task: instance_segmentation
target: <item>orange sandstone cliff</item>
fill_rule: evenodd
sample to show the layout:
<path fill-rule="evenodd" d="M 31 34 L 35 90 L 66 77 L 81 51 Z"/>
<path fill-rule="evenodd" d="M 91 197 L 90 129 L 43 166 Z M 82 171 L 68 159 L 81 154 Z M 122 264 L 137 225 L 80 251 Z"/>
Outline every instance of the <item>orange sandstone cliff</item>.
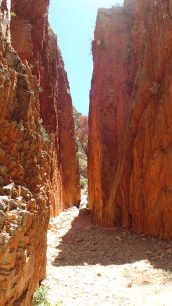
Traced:
<path fill-rule="evenodd" d="M 38 1 L 11 1 L 2 0 L 0 4 L 0 102 L 0 216 L 0 305 L 22 305 L 26 306 L 31 305 L 32 295 L 41 280 L 45 278 L 46 254 L 46 236 L 50 212 L 55 215 L 64 208 L 78 203 L 80 199 L 78 167 L 76 159 L 76 148 L 74 136 L 74 125 L 72 115 L 72 105 L 67 78 L 60 52 L 56 44 L 56 37 L 48 27 L 48 1 L 44 0 Z M 12 22 L 10 31 L 10 18 Z"/>
<path fill-rule="evenodd" d="M 79 172 L 76 157 L 76 146 L 74 136 L 74 123 L 72 113 L 72 105 L 68 81 L 60 51 L 57 45 L 57 40 L 48 23 L 48 8 L 49 0 L 44 0 L 32 1 L 14 0 L 12 6 L 14 13 L 12 17 L 11 26 L 12 44 L 22 59 L 27 61 L 31 69 L 33 74 L 37 76 L 40 88 L 40 109 L 41 117 L 43 121 L 43 125 L 49 133 L 53 133 L 54 137 L 54 141 L 51 159 L 53 169 L 51 183 L 51 204 L 51 214 L 55 215 L 65 207 L 66 208 L 79 203 L 80 199 Z"/>
<path fill-rule="evenodd" d="M 126 0 L 123 7 L 114 7 L 110 9 L 99 9 L 98 14 L 93 49 L 94 70 L 90 95 L 89 128 L 88 170 L 89 182 L 89 204 L 92 211 L 93 222 L 107 226 L 121 226 L 134 232 L 157 236 L 167 239 L 172 239 L 172 146 L 172 98 L 171 94 L 172 82 L 171 74 L 172 48 L 172 2 L 168 0 L 161 1 L 146 0 L 142 1 L 136 0 Z"/>
<path fill-rule="evenodd" d="M 76 139 L 78 139 L 82 146 L 86 154 L 87 154 L 88 146 L 88 117 L 80 113 L 74 108 L 73 107 L 73 112 L 75 124 L 75 131 Z"/>

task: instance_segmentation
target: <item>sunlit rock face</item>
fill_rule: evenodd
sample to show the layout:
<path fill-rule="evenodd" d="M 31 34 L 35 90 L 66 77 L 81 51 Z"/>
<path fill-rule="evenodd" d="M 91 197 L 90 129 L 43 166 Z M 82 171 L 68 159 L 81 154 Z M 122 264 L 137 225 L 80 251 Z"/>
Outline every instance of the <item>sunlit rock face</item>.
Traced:
<path fill-rule="evenodd" d="M 93 44 L 93 50 L 94 70 L 90 95 L 91 100 L 89 116 L 89 204 L 92 211 L 93 222 L 107 226 L 121 226 L 134 232 L 157 236 L 167 239 L 172 239 L 172 173 L 171 169 L 172 157 L 171 145 L 172 141 L 172 100 L 171 93 L 172 81 L 171 77 L 172 25 L 172 17 L 171 1 L 160 1 L 147 0 L 143 1 L 133 0 L 126 0 L 122 9 L 118 7 L 107 10 L 99 10 Z"/>
<path fill-rule="evenodd" d="M 23 64 L 16 52 L 11 47 L 9 40 L 9 31 L 10 13 L 6 5 L 6 1 L 1 2 L 0 39 L 0 101 L 1 105 L 0 110 L 0 190 L 0 305 L 15 305 L 16 302 L 20 305 L 30 305 L 32 294 L 39 281 L 45 277 L 45 270 L 46 234 L 49 216 L 48 187 L 50 177 L 49 168 L 50 157 L 47 148 L 47 142 L 41 131 L 42 126 L 40 122 L 39 111 L 39 87 L 36 78 L 32 75 L 29 67 Z"/>
<path fill-rule="evenodd" d="M 87 169 L 87 163 L 88 143 L 88 116 L 83 115 L 79 112 L 78 112 L 76 108 L 73 107 L 73 113 L 75 125 L 75 131 L 77 146 L 77 156 L 79 161 L 80 179 L 81 192 L 86 196 L 88 189 Z M 82 206 L 82 201 L 81 204 Z"/>
<path fill-rule="evenodd" d="M 46 256 L 46 236 L 50 213 L 54 215 L 66 207 L 78 203 L 80 196 L 78 170 L 75 153 L 75 146 L 71 99 L 69 92 L 67 79 L 60 53 L 56 45 L 56 38 L 48 27 L 48 1 L 0 1 L 0 105 L 0 234 L 0 305 L 5 306 L 22 305 L 26 306 L 31 305 L 32 295 L 41 280 L 45 278 Z M 12 20 L 10 32 L 10 18 Z M 66 145 L 61 144 L 64 140 Z"/>
<path fill-rule="evenodd" d="M 72 113 L 72 105 L 68 81 L 60 51 L 57 45 L 57 40 L 48 23 L 48 7 L 49 1 L 45 0 L 33 1 L 14 0 L 13 7 L 15 15 L 12 19 L 11 24 L 12 44 L 22 59 L 27 60 L 33 74 L 37 76 L 40 88 L 40 112 L 44 127 L 48 132 L 53 134 L 53 140 L 51 154 L 51 167 L 52 171 L 50 191 L 51 209 L 51 215 L 53 216 L 63 209 L 79 203 L 80 199 L 79 174 L 78 164 L 76 158 L 76 147 L 74 135 L 74 123 Z"/>
<path fill-rule="evenodd" d="M 73 111 L 74 115 L 75 127 L 76 138 L 78 139 L 82 146 L 86 154 L 87 154 L 88 146 L 88 116 L 83 115 L 80 113 L 74 108 Z"/>

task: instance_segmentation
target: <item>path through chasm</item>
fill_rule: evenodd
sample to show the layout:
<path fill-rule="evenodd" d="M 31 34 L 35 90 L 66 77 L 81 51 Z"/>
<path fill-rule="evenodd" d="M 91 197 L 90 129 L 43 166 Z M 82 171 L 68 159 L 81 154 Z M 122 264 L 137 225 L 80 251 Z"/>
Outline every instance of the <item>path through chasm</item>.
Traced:
<path fill-rule="evenodd" d="M 48 297 L 51 304 L 61 302 L 60 305 L 77 306 L 95 305 L 100 306 L 113 305 L 117 306 L 134 305 L 157 305 L 161 306 L 172 305 L 172 242 L 166 242 L 156 239 L 140 236 L 116 229 L 105 229 L 91 225 L 90 211 L 85 208 L 71 208 L 62 213 L 56 218 L 52 219 L 49 227 L 48 238 L 47 265 L 47 278 L 45 282 L 48 287 Z"/>

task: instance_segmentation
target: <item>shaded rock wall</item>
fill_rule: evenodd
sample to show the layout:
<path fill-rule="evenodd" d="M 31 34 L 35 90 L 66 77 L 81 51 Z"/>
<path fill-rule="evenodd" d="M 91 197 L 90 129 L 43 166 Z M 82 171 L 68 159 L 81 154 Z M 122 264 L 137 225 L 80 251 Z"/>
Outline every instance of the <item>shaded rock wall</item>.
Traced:
<path fill-rule="evenodd" d="M 31 305 L 32 295 L 41 280 L 45 278 L 46 256 L 46 236 L 50 213 L 54 215 L 64 208 L 77 203 L 80 197 L 79 190 L 79 179 L 75 151 L 74 128 L 72 116 L 72 109 L 67 80 L 59 50 L 56 45 L 56 38 L 52 32 L 48 32 L 48 1 L 12 1 L 10 10 L 10 1 L 0 1 L 0 105 L 0 245 L 0 305 L 22 305 L 26 306 Z M 10 33 L 10 18 L 13 19 Z M 60 143 L 65 139 L 66 147 Z M 65 168 L 68 162 L 68 169 Z M 11 48 L 11 38 L 13 46 Z"/>
<path fill-rule="evenodd" d="M 40 90 L 40 111 L 45 129 L 54 136 L 54 141 L 51 160 L 52 162 L 51 169 L 53 169 L 52 174 L 50 192 L 51 204 L 51 215 L 55 215 L 65 207 L 66 208 L 79 203 L 80 199 L 79 180 L 79 172 L 76 157 L 76 148 L 74 136 L 74 123 L 72 115 L 72 105 L 68 81 L 60 51 L 57 46 L 57 40 L 48 23 L 48 0 L 28 1 L 15 0 L 13 3 L 13 10 L 15 14 L 12 18 L 11 24 L 12 44 L 22 59 L 27 60 L 31 68 L 32 73 L 36 75 L 39 82 Z"/>
<path fill-rule="evenodd" d="M 128 79 L 128 73 L 126 64 L 129 46 L 129 27 L 127 18 L 124 13 L 123 9 L 119 8 L 110 10 L 100 9 L 98 14 L 94 40 L 92 44 L 93 49 L 94 71 L 92 82 L 92 86 L 90 94 L 91 102 L 89 116 L 89 127 L 90 131 L 89 140 L 89 151 L 88 155 L 89 161 L 89 202 L 93 213 L 94 221 L 103 224 L 108 222 L 109 211 L 107 205 L 112 187 L 113 182 L 112 178 L 114 177 L 118 161 L 119 147 L 125 123 L 129 102 L 127 83 Z"/>
<path fill-rule="evenodd" d="M 61 163 L 62 175 L 62 186 L 64 207 L 68 208 L 74 205 L 79 205 L 80 201 L 80 187 L 79 170 L 79 166 L 76 153 L 77 153 L 77 146 L 75 140 L 74 122 L 72 105 L 69 87 L 66 72 L 64 71 L 64 67 L 60 52 L 58 54 L 58 74 L 59 90 L 58 94 L 59 108 L 58 116 L 59 128 L 59 149 Z"/>
<path fill-rule="evenodd" d="M 90 136 L 89 141 L 89 201 L 94 222 L 108 226 L 118 225 L 138 233 L 144 233 L 169 239 L 172 238 L 172 199 L 171 186 L 172 176 L 171 167 L 172 153 L 171 149 L 172 137 L 172 120 L 171 111 L 172 107 L 171 90 L 171 72 L 172 26 L 171 1 L 157 1 L 147 0 L 143 1 L 129 0 L 124 3 L 124 8 L 113 8 L 109 10 L 99 10 L 93 45 L 94 73 L 92 82 L 89 121 Z"/>

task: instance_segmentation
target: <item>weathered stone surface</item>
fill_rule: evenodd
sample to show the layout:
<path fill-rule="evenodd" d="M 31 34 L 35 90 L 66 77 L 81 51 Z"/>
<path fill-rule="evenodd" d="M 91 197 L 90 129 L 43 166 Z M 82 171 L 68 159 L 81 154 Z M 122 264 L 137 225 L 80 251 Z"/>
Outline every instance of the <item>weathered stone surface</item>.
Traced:
<path fill-rule="evenodd" d="M 21 305 L 26 306 L 31 305 L 32 295 L 41 280 L 45 278 L 47 229 L 50 213 L 54 215 L 67 206 L 77 203 L 80 199 L 78 171 L 75 153 L 74 126 L 72 116 L 72 110 L 71 99 L 68 93 L 68 84 L 61 57 L 57 48 L 49 50 L 53 43 L 56 47 L 56 39 L 54 34 L 48 35 L 48 1 L 11 1 L 12 15 L 9 6 L 10 1 L 0 1 L 0 130 L 0 305 L 5 306 Z M 66 142 L 66 147 L 59 147 L 63 135 Z M 63 108 L 63 118 L 59 119 L 60 104 Z M 12 17 L 11 32 L 9 31 L 10 19 Z M 68 189 L 69 184 L 73 185 Z M 12 37 L 13 48 L 11 45 Z"/>
<path fill-rule="evenodd" d="M 110 222 L 108 219 L 109 211 L 107 204 L 109 200 L 119 156 L 119 149 L 126 120 L 129 103 L 129 96 L 128 92 L 130 91 L 128 77 L 127 61 L 129 44 L 129 25 L 128 18 L 122 8 L 117 8 L 113 9 L 100 9 L 98 14 L 94 40 L 92 44 L 93 49 L 94 71 L 90 96 L 91 100 L 89 118 L 89 127 L 90 131 L 89 140 L 89 150 L 88 154 L 89 164 L 89 204 L 92 209 L 93 218 L 95 222 L 102 224 L 106 224 Z"/>
<path fill-rule="evenodd" d="M 49 205 L 47 193 L 50 177 L 45 177 L 43 172 L 47 171 L 49 162 L 49 155 L 47 154 L 43 162 L 40 155 L 47 151 L 47 143 L 42 137 L 39 128 L 39 122 L 40 120 L 37 105 L 39 105 L 38 88 L 37 83 L 32 75 L 28 76 L 29 72 L 28 67 L 23 64 L 15 51 L 11 47 L 9 39 L 9 28 L 10 14 L 5 0 L 1 4 L 0 35 L 0 109 L 0 184 L 0 276 L 0 305 L 30 305 L 32 294 L 39 281 L 45 277 L 46 247 L 46 234 L 49 217 Z M 30 212 L 27 200 L 24 197 L 23 190 L 27 190 L 37 204 L 40 197 L 42 206 L 39 204 L 34 212 Z M 25 202 L 25 207 L 23 211 L 23 205 Z"/>
<path fill-rule="evenodd" d="M 78 164 L 76 158 L 76 147 L 74 133 L 74 123 L 72 113 L 72 105 L 68 81 L 60 51 L 57 45 L 57 38 L 48 25 L 48 0 L 31 1 L 21 0 L 13 0 L 13 10 L 15 14 L 12 18 L 11 24 L 12 42 L 15 49 L 23 60 L 27 60 L 33 74 L 37 76 L 39 84 L 40 112 L 44 127 L 52 135 L 50 151 L 51 159 L 51 184 L 49 187 L 49 196 L 51 204 L 51 215 L 55 216 L 62 210 L 73 205 L 78 205 L 80 200 L 79 173 Z"/>
<path fill-rule="evenodd" d="M 172 197 L 171 188 L 172 174 L 171 170 L 172 152 L 171 148 L 172 138 L 172 125 L 171 68 L 172 34 L 171 1 L 160 1 L 147 0 L 143 1 L 133 0 L 126 0 L 123 8 L 113 8 L 109 10 L 99 10 L 93 46 L 94 70 L 91 93 L 91 100 L 89 122 L 90 135 L 89 142 L 89 201 L 94 222 L 108 226 L 118 225 L 130 229 L 135 232 L 158 236 L 168 239 L 172 238 Z"/>
<path fill-rule="evenodd" d="M 59 147 L 60 165 L 62 180 L 62 191 L 63 207 L 71 207 L 74 205 L 79 206 L 80 200 L 80 191 L 79 170 L 79 166 L 76 155 L 77 149 L 75 139 L 74 123 L 73 114 L 72 104 L 69 86 L 67 75 L 64 69 L 64 66 L 60 51 L 57 47 L 57 43 L 55 38 L 53 34 L 50 35 L 49 44 L 53 60 L 52 63 L 52 68 L 55 63 L 55 58 L 52 54 L 57 54 L 57 58 L 58 60 L 57 64 L 58 84 L 58 101 L 57 99 L 58 107 L 58 115 L 59 137 Z"/>

